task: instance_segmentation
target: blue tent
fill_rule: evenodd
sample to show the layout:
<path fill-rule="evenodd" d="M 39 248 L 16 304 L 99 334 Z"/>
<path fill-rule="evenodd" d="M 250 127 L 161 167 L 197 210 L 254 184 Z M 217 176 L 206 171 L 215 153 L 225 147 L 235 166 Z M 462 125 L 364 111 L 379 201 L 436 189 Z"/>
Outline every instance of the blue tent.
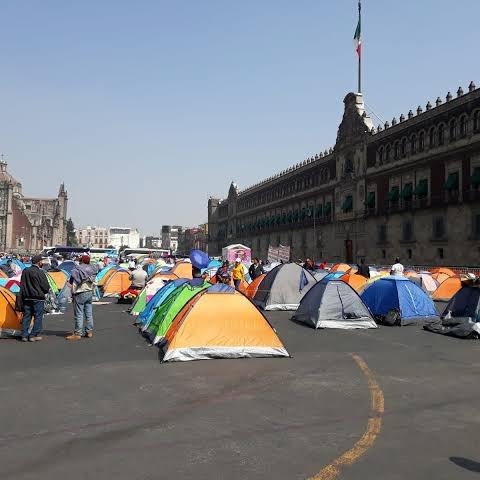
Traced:
<path fill-rule="evenodd" d="M 153 318 L 156 310 L 163 302 L 174 290 L 188 281 L 187 279 L 177 279 L 167 283 L 166 285 L 156 292 L 156 293 L 146 305 L 145 309 L 143 310 L 137 318 L 136 323 L 140 325 L 143 328 L 147 328 L 149 324 Z"/>
<path fill-rule="evenodd" d="M 345 272 L 335 271 L 337 272 L 333 272 L 329 273 L 320 280 L 325 281 L 335 280 L 340 278 L 345 275 Z M 315 277 L 315 272 L 313 272 L 314 274 Z"/>
<path fill-rule="evenodd" d="M 64 271 L 70 276 L 71 272 L 75 266 L 76 265 L 74 261 L 70 260 L 65 260 L 60 264 L 59 268 Z"/>
<path fill-rule="evenodd" d="M 430 320 L 439 318 L 433 302 L 429 296 L 419 287 L 407 278 L 395 276 L 387 276 L 369 285 L 362 294 L 361 298 L 368 307 L 373 315 L 382 319 L 388 324 L 393 324 L 398 321 L 401 325 L 414 323 L 419 320 Z M 398 312 L 399 316 L 395 321 L 393 312 Z"/>

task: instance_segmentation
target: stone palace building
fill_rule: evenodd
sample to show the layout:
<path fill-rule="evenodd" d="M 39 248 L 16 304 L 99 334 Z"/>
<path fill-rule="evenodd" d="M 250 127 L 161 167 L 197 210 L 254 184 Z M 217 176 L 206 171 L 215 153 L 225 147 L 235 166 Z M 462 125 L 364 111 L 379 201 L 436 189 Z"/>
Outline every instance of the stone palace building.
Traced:
<path fill-rule="evenodd" d="M 242 243 L 250 246 L 255 257 L 266 258 L 269 245 L 290 245 L 292 260 L 309 256 L 318 260 L 356 262 L 363 257 L 368 263 L 391 264 L 397 255 L 404 263 L 422 265 L 478 265 L 480 261 L 480 91 L 472 81 L 465 91 L 460 87 L 454 96 L 449 92 L 444 99 L 438 98 L 432 106 L 430 102 L 375 128 L 366 111 L 362 95 L 350 93 L 344 99 L 345 108 L 334 148 L 308 159 L 241 191 L 232 182 L 226 199 L 210 198 L 208 202 L 209 250 L 210 255 L 220 255 L 222 246 L 234 243 Z"/>
<path fill-rule="evenodd" d="M 7 170 L 7 163 L 1 160 L 0 165 L 0 252 L 15 253 L 32 252 L 40 252 L 45 246 L 65 245 L 67 237 L 66 230 L 68 195 L 62 182 L 57 198 L 33 198 L 24 196 L 22 192 L 22 185 Z"/>

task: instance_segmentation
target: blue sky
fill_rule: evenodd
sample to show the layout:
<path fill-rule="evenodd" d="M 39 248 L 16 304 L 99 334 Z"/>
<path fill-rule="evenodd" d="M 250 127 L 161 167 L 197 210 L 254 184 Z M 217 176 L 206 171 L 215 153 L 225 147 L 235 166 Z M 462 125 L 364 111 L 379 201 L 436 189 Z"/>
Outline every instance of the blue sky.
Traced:
<path fill-rule="evenodd" d="M 208 196 L 225 196 L 231 179 L 243 188 L 333 145 L 343 109 L 343 96 L 356 88 L 356 59 L 352 44 L 357 18 L 357 0 L 247 0 L 236 2 L 225 0 L 142 1 L 110 0 L 3 0 L 0 4 L 0 151 L 6 155 L 10 171 L 22 182 L 27 195 L 50 196 L 57 193 L 60 182 L 64 180 L 70 195 L 69 211 L 76 224 L 126 225 L 139 227 L 143 233 L 158 233 L 162 224 L 194 225 L 206 221 Z M 480 4 L 479 0 L 363 0 L 364 94 L 368 106 L 386 120 L 464 86 L 473 80 L 480 86 L 480 66 L 478 59 Z"/>

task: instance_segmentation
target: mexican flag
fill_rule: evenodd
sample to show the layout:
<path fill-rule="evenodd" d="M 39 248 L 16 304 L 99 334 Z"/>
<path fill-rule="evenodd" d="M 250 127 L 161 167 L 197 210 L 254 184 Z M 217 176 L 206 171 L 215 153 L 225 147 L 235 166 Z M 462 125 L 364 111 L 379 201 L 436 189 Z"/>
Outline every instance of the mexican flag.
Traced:
<path fill-rule="evenodd" d="M 354 36 L 354 41 L 355 49 L 360 59 L 361 55 L 362 46 L 361 37 L 361 5 L 359 2 L 359 18 L 358 22 Z"/>

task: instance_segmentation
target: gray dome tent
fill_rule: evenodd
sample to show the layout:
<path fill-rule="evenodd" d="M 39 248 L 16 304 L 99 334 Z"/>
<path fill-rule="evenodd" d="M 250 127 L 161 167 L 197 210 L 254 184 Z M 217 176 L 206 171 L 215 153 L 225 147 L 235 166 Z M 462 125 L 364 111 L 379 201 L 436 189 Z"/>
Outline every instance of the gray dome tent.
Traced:
<path fill-rule="evenodd" d="M 297 310 L 301 299 L 310 289 L 316 282 L 315 277 L 301 266 L 293 263 L 279 265 L 266 274 L 257 291 L 253 299 L 254 304 L 264 310 Z"/>
<path fill-rule="evenodd" d="M 304 296 L 296 313 L 291 319 L 317 328 L 358 329 L 378 328 L 368 309 L 353 288 L 345 282 L 341 280 L 326 280 L 318 283 Z"/>
<path fill-rule="evenodd" d="M 465 284 L 452 298 L 448 304 L 440 320 L 428 323 L 424 327 L 424 329 L 432 332 L 459 338 L 480 338 L 480 283 L 477 281 L 470 284 Z"/>

